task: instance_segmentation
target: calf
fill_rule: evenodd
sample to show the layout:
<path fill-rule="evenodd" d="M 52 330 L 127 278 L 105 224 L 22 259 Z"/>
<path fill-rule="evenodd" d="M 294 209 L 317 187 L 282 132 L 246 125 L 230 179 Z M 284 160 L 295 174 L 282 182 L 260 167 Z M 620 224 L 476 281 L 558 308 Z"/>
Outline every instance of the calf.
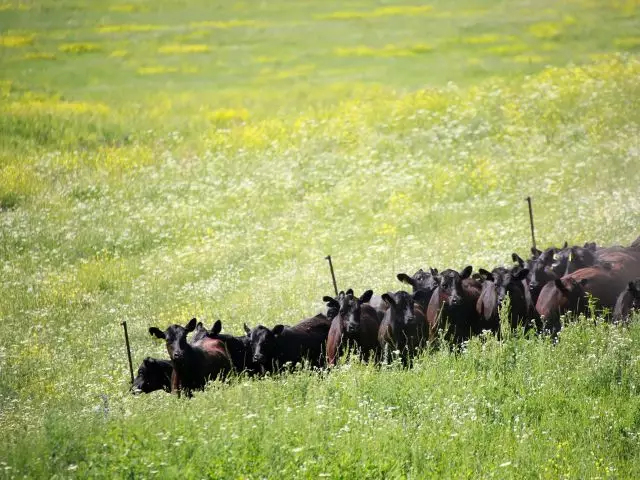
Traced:
<path fill-rule="evenodd" d="M 627 322 L 632 310 L 640 310 L 640 279 L 629 282 L 626 289 L 618 296 L 614 310 L 613 317 L 614 322 Z"/>
<path fill-rule="evenodd" d="M 198 338 L 199 332 L 203 331 L 206 337 L 219 340 L 224 343 L 226 349 L 232 363 L 233 369 L 236 373 L 245 373 L 250 376 L 258 372 L 253 361 L 250 339 L 245 335 L 241 336 L 237 336 L 221 333 L 222 329 L 222 324 L 220 320 L 216 320 L 210 331 L 203 327 L 202 323 L 198 322 L 193 338 Z"/>
<path fill-rule="evenodd" d="M 146 357 L 138 368 L 137 375 L 134 380 L 131 389 L 132 394 L 149 393 L 160 389 L 171 392 L 171 380 L 173 369 L 172 365 L 170 361 Z"/>
<path fill-rule="evenodd" d="M 500 323 L 499 312 L 505 298 L 509 296 L 510 303 L 509 316 L 509 321 L 512 331 L 521 326 L 528 327 L 527 323 L 529 310 L 523 282 L 528 274 L 528 270 L 516 267 L 512 269 L 500 268 L 494 269 L 491 273 L 484 270 L 480 270 L 483 280 L 481 293 L 476 304 L 477 313 L 493 331 L 500 332 Z"/>
<path fill-rule="evenodd" d="M 427 309 L 427 321 L 431 333 L 439 329 L 443 329 L 445 333 L 445 339 L 451 344 L 458 345 L 469 339 L 471 335 L 479 333 L 486 328 L 490 328 L 490 325 L 480 321 L 476 308 L 482 287 L 479 281 L 471 278 L 472 267 L 468 266 L 460 273 L 454 270 L 446 270 L 441 273 L 441 283 L 432 296 Z"/>
<path fill-rule="evenodd" d="M 379 354 L 378 332 L 380 324 L 380 319 L 376 310 L 367 303 L 372 298 L 373 290 L 367 290 L 358 298 L 353 295 L 353 290 L 349 289 L 346 294 L 342 291 L 337 300 L 331 297 L 322 298 L 328 305 L 330 309 L 337 309 L 338 313 L 332 321 L 327 340 L 327 361 L 329 365 L 335 365 L 339 356 L 349 344 L 354 345 L 360 350 L 360 356 L 364 361 L 368 361 L 371 354 L 378 360 Z"/>
<path fill-rule="evenodd" d="M 413 296 L 405 291 L 385 293 L 382 297 L 388 306 L 378 330 L 378 341 L 381 349 L 389 348 L 399 351 L 403 366 L 408 367 L 412 366 L 412 360 L 418 349 L 422 347 L 428 338 L 428 327 L 426 323 L 424 313 L 419 304 L 423 302 L 424 291 L 417 291 Z"/>
<path fill-rule="evenodd" d="M 325 361 L 324 350 L 331 322 L 324 314 L 319 314 L 314 317 L 306 319 L 293 326 L 276 325 L 272 329 L 259 325 L 251 330 L 245 323 L 244 327 L 250 342 L 252 350 L 252 360 L 262 372 L 270 372 L 279 370 L 287 363 L 295 364 L 307 360 L 311 366 L 319 367 L 324 365 Z"/>
<path fill-rule="evenodd" d="M 397 279 L 401 282 L 411 285 L 414 293 L 420 290 L 426 292 L 426 295 L 422 295 L 422 300 L 421 307 L 425 312 L 432 295 L 438 286 L 440 278 L 436 269 L 432 268 L 427 272 L 422 269 L 418 270 L 411 278 L 405 273 L 401 273 L 397 275 Z"/>
<path fill-rule="evenodd" d="M 203 389 L 209 379 L 223 378 L 231 369 L 231 362 L 223 342 L 205 337 L 193 343 L 187 343 L 187 336 L 189 332 L 195 331 L 197 321 L 194 317 L 184 327 L 176 324 L 169 326 L 164 332 L 156 327 L 149 328 L 149 333 L 153 336 L 165 340 L 173 369 L 171 381 L 171 391 L 178 393 L 183 390 L 187 396 L 191 396 L 194 389 Z"/>

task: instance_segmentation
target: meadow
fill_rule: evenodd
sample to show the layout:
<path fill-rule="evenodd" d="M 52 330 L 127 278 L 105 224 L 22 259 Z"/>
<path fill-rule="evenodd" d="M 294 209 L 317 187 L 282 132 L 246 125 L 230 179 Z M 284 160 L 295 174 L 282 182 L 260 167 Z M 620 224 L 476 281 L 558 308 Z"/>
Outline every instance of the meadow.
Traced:
<path fill-rule="evenodd" d="M 138 398 L 131 395 L 120 321 L 128 322 L 135 366 L 146 356 L 166 357 L 164 344 L 151 338 L 146 329 L 199 318 L 209 325 L 220 318 L 226 331 L 240 335 L 243 324 L 292 324 L 323 309 L 322 296 L 334 292 L 324 255 L 332 254 L 339 287 L 379 293 L 403 288 L 394 275 L 428 267 L 490 267 L 509 263 L 512 250 L 525 255 L 531 243 L 525 197 L 533 196 L 539 246 L 569 243 L 630 244 L 640 233 L 640 4 L 637 0 L 443 1 L 423 3 L 368 1 L 154 1 L 0 0 L 0 478 L 99 478 L 640 478 L 640 325 L 619 328 L 584 317 L 564 329 L 556 346 L 544 338 L 474 339 L 458 357 L 445 351 L 422 355 L 412 370 L 350 363 L 323 374 L 306 370 L 266 379 L 234 378 L 188 400 L 160 392 Z"/>

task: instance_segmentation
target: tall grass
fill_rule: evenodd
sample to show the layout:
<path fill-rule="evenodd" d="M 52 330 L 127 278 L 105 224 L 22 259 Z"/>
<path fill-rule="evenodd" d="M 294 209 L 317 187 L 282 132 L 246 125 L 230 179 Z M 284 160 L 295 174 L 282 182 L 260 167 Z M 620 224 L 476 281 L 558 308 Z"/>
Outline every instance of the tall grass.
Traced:
<path fill-rule="evenodd" d="M 349 364 L 329 373 L 302 371 L 281 377 L 213 384 L 190 402 L 160 393 L 134 399 L 129 395 L 120 321 L 128 320 L 135 364 L 148 355 L 165 357 L 164 346 L 148 337 L 148 326 L 183 322 L 195 316 L 209 324 L 220 317 L 227 332 L 240 333 L 242 323 L 292 323 L 323 308 L 321 297 L 333 291 L 324 255 L 333 255 L 339 288 L 398 290 L 395 274 L 424 267 L 490 267 L 509 262 L 511 251 L 525 252 L 530 241 L 525 196 L 532 195 L 540 244 L 571 242 L 628 243 L 638 236 L 640 64 L 635 51 L 638 17 L 632 3 L 586 2 L 523 4 L 484 3 L 482 9 L 461 0 L 455 3 L 343 5 L 339 2 L 204 3 L 144 2 L 127 3 L 13 2 L 0 5 L 0 277 L 0 472 L 7 477 L 383 477 L 637 477 L 637 325 L 624 329 L 582 320 L 565 328 L 556 347 L 543 339 L 474 340 L 462 356 L 439 352 L 423 356 L 412 371 Z"/>

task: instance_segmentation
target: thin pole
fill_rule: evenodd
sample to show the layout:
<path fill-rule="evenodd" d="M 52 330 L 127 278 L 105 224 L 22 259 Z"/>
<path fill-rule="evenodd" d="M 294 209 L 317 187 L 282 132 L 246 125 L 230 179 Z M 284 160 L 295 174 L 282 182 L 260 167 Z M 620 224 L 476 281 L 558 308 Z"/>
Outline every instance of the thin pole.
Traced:
<path fill-rule="evenodd" d="M 338 290 L 335 276 L 334 269 L 332 264 L 332 260 L 330 255 L 329 255 L 324 258 L 328 260 L 331 274 L 336 297 L 338 296 Z"/>
<path fill-rule="evenodd" d="M 129 367 L 131 380 L 131 384 L 133 384 L 134 380 L 133 368 L 132 363 L 131 353 L 129 340 L 126 321 L 124 321 L 120 323 L 123 327 L 124 331 L 125 341 L 128 358 Z"/>
<path fill-rule="evenodd" d="M 535 250 L 536 248 L 536 243 L 534 229 L 534 222 L 533 217 L 532 206 L 531 197 L 529 196 L 525 199 L 528 203 L 531 231 L 532 241 L 532 245 Z"/>

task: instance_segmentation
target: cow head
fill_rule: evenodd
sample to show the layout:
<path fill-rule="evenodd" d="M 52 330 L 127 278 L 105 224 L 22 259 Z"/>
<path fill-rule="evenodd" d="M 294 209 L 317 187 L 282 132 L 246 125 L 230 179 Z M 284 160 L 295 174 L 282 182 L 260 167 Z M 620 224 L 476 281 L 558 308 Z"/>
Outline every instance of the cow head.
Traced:
<path fill-rule="evenodd" d="M 270 367 L 276 356 L 277 350 L 277 337 L 283 333 L 285 327 L 282 325 L 277 325 L 270 329 L 262 325 L 259 325 L 251 330 L 245 323 L 244 328 L 251 344 L 252 356 L 253 362 L 264 367 Z"/>
<path fill-rule="evenodd" d="M 339 313 L 343 320 L 346 333 L 349 335 L 356 335 L 360 330 L 360 321 L 361 305 L 368 302 L 373 294 L 373 290 L 367 290 L 359 297 L 354 297 L 353 290 L 349 289 L 339 300 Z"/>
<path fill-rule="evenodd" d="M 463 300 L 463 281 L 471 276 L 472 272 L 472 266 L 468 266 L 459 273 L 456 270 L 448 269 L 441 273 L 441 288 L 447 299 L 447 304 L 450 306 L 456 306 L 461 304 Z"/>
<path fill-rule="evenodd" d="M 162 389 L 166 391 L 170 391 L 170 384 L 172 368 L 169 362 L 148 357 L 146 357 L 138 368 L 137 375 L 134 380 L 131 390 L 133 394 L 148 393 Z"/>
<path fill-rule="evenodd" d="M 168 353 L 171 359 L 175 363 L 180 363 L 185 357 L 190 349 L 187 340 L 187 335 L 191 332 L 195 330 L 197 322 L 197 318 L 192 318 L 184 327 L 176 324 L 170 326 L 164 331 L 162 331 L 156 327 L 149 328 L 149 333 L 153 336 L 165 340 Z"/>
<path fill-rule="evenodd" d="M 437 269 L 431 268 L 428 272 L 421 269 L 419 270 L 411 277 L 404 273 L 397 274 L 397 279 L 402 282 L 412 286 L 414 292 L 421 290 L 432 292 L 438 287 L 439 282 L 439 278 Z"/>
<path fill-rule="evenodd" d="M 382 299 L 388 304 L 389 308 L 393 313 L 393 317 L 396 323 L 405 328 L 415 326 L 416 322 L 414 311 L 414 299 L 412 295 L 405 291 L 399 291 L 395 293 L 389 292 L 382 295 Z"/>

